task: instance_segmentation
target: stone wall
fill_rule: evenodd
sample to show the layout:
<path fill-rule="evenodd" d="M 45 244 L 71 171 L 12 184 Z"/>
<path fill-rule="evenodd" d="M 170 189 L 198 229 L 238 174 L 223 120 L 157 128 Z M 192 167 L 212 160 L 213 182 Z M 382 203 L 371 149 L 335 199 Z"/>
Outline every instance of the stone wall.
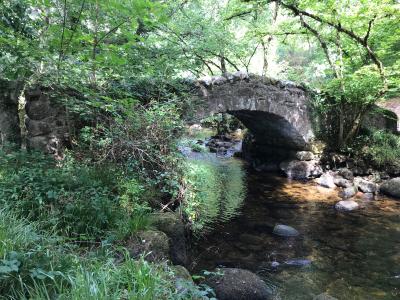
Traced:
<path fill-rule="evenodd" d="M 369 114 L 364 117 L 362 124 L 362 128 L 370 130 L 372 129 L 387 130 L 394 133 L 398 133 L 398 115 L 394 112 L 390 110 L 383 107 L 377 106 L 375 105 Z"/>
<path fill-rule="evenodd" d="M 20 128 L 18 110 L 18 99 L 22 89 L 22 83 L 15 81 L 9 81 L 0 79 L 0 146 L 10 142 L 16 144 L 17 146 L 21 144 L 21 132 Z"/>
<path fill-rule="evenodd" d="M 38 87 L 32 87 L 25 91 L 26 104 L 25 108 L 26 112 L 25 122 L 27 131 L 27 148 L 43 151 L 47 153 L 60 156 L 64 148 L 70 145 L 70 124 L 72 121 L 68 120 L 65 107 L 57 101 L 57 93 L 56 93 L 48 88 Z"/>

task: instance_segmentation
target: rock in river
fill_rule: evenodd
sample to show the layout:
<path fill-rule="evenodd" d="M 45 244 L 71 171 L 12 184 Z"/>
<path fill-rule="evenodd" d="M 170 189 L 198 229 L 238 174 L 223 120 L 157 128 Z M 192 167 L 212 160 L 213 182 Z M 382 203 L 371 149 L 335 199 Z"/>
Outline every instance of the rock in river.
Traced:
<path fill-rule="evenodd" d="M 185 231 L 185 227 L 179 215 L 170 211 L 165 213 L 156 213 L 151 215 L 151 222 L 154 227 L 158 230 L 165 233 L 170 239 L 170 253 L 171 259 L 174 264 L 186 266 L 188 262 L 186 243 Z"/>
<path fill-rule="evenodd" d="M 381 186 L 380 189 L 381 192 L 387 195 L 392 196 L 398 198 L 400 198 L 400 177 L 398 177 L 384 182 Z"/>
<path fill-rule="evenodd" d="M 352 200 L 344 200 L 337 203 L 336 202 L 335 208 L 340 211 L 351 211 L 356 209 L 359 207 L 358 203 Z"/>
<path fill-rule="evenodd" d="M 312 161 L 287 160 L 286 160 L 281 163 L 279 167 L 286 174 L 288 178 L 295 179 L 308 179 L 312 177 L 316 177 L 321 175 L 322 174 L 322 170 L 320 166 L 318 165 L 317 161 L 312 160 Z"/>
<path fill-rule="evenodd" d="M 373 182 L 363 179 L 359 177 L 356 177 L 354 181 L 359 190 L 365 193 L 373 193 L 377 192 L 377 184 L 376 184 Z"/>
<path fill-rule="evenodd" d="M 353 186 L 345 188 L 339 193 L 339 196 L 343 198 L 343 199 L 347 199 L 353 197 L 357 192 L 357 188 Z"/>
<path fill-rule="evenodd" d="M 286 225 L 278 224 L 274 226 L 273 233 L 280 236 L 289 237 L 294 237 L 299 235 L 299 232 L 295 229 L 292 227 Z"/>
<path fill-rule="evenodd" d="M 262 280 L 255 274 L 247 270 L 234 268 L 223 268 L 218 270 L 217 274 L 211 276 L 206 282 L 211 288 L 213 288 L 216 294 L 216 298 L 220 300 L 265 300 L 272 299 L 272 292 L 268 287 L 263 280 Z"/>
<path fill-rule="evenodd" d="M 321 177 L 316 179 L 316 182 L 320 185 L 327 188 L 335 188 L 336 186 L 334 181 L 334 177 L 332 173 L 328 172 L 326 173 L 324 173 Z"/>

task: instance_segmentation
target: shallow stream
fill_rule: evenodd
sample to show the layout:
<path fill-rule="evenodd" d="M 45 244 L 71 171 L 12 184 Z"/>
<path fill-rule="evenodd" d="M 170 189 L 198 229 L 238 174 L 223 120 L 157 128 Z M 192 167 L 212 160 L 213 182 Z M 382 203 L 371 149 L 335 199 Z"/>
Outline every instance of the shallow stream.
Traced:
<path fill-rule="evenodd" d="M 382 197 L 372 200 L 359 198 L 360 209 L 350 213 L 337 212 L 333 207 L 338 200 L 337 192 L 320 187 L 312 182 L 291 181 L 276 174 L 257 172 L 247 167 L 245 163 L 233 158 L 217 158 L 211 154 L 198 154 L 188 159 L 202 160 L 213 166 L 223 180 L 219 200 L 204 204 L 202 217 L 203 233 L 193 242 L 191 271 L 198 274 L 205 270 L 212 270 L 218 267 L 235 267 L 248 269 L 260 275 L 276 291 L 276 299 L 292 300 L 309 299 L 324 292 L 341 300 L 400 299 L 400 201 Z M 301 233 L 298 237 L 285 238 L 274 235 L 272 231 L 275 224 L 285 224 L 293 227 Z"/>

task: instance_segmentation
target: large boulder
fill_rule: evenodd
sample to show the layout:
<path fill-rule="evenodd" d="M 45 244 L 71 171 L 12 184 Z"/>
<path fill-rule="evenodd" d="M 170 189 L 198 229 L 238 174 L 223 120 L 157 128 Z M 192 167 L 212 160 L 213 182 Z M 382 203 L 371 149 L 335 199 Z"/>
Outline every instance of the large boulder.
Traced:
<path fill-rule="evenodd" d="M 334 180 L 335 185 L 339 187 L 346 188 L 353 186 L 353 183 L 351 181 L 340 176 L 336 176 Z"/>
<path fill-rule="evenodd" d="M 320 176 L 322 173 L 322 168 L 318 165 L 317 161 L 312 160 L 310 161 L 288 160 L 284 161 L 280 164 L 280 169 L 286 174 L 288 178 L 297 179 L 308 179 L 314 177 Z"/>
<path fill-rule="evenodd" d="M 347 168 L 343 168 L 338 170 L 338 175 L 339 175 L 344 178 L 351 181 L 355 178 L 354 177 L 353 172 Z"/>
<path fill-rule="evenodd" d="M 378 191 L 378 187 L 376 183 L 363 179 L 359 177 L 356 177 L 354 180 L 355 185 L 356 185 L 361 192 L 366 193 L 375 193 Z"/>
<path fill-rule="evenodd" d="M 265 300 L 272 299 L 272 292 L 268 287 L 264 281 L 259 278 L 256 274 L 246 270 L 234 268 L 223 268 L 218 270 L 216 274 L 208 278 L 206 282 L 210 287 L 214 289 L 217 299 L 222 300 Z"/>
<path fill-rule="evenodd" d="M 380 191 L 385 194 L 396 198 L 400 198 L 400 177 L 398 177 L 384 182 L 380 187 Z"/>
<path fill-rule="evenodd" d="M 151 262 L 160 261 L 166 260 L 170 258 L 169 253 L 170 248 L 169 245 L 169 240 L 168 236 L 164 233 L 160 231 L 150 230 L 146 231 L 141 231 L 136 234 L 130 238 L 127 242 L 126 248 L 127 248 L 131 257 L 135 258 L 144 255 L 146 260 Z"/>
<path fill-rule="evenodd" d="M 174 264 L 186 266 L 188 261 L 185 232 L 185 227 L 183 223 L 179 214 L 171 212 L 164 213 L 157 213 L 152 215 L 151 220 L 152 224 L 156 229 L 165 233 L 170 239 L 170 253 L 171 259 Z"/>
<path fill-rule="evenodd" d="M 335 181 L 334 174 L 330 172 L 326 172 L 320 177 L 315 180 L 318 184 L 324 187 L 329 188 L 335 188 L 336 186 Z"/>
<path fill-rule="evenodd" d="M 193 289 L 194 285 L 193 279 L 192 278 L 188 270 L 184 267 L 180 265 L 176 265 L 170 267 L 173 272 L 173 278 L 175 281 L 175 286 L 179 294 L 189 296 L 190 290 L 191 289 Z"/>

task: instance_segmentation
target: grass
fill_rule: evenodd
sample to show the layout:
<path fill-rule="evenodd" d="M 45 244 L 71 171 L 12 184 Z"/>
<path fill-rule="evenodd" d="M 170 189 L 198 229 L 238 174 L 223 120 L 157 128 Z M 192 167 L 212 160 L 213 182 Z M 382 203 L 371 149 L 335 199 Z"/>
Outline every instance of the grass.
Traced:
<path fill-rule="evenodd" d="M 37 224 L 20 219 L 8 208 L 2 208 L 0 212 L 0 222 L 1 234 L 0 241 L 2 256 L 0 262 L 0 299 L 61 299 L 80 299 L 98 300 L 121 299 L 143 300 L 164 299 L 208 299 L 204 292 L 189 282 L 185 283 L 186 290 L 179 290 L 175 284 L 176 280 L 173 271 L 166 263 L 158 264 L 149 263 L 142 258 L 137 260 L 130 258 L 125 249 L 116 246 L 107 246 L 103 249 L 86 250 L 72 245 L 65 245 L 65 241 L 54 235 L 44 235 L 38 231 Z M 117 253 L 124 253 L 123 260 L 117 260 Z M 15 268 L 7 268 L 13 264 L 15 264 Z"/>

